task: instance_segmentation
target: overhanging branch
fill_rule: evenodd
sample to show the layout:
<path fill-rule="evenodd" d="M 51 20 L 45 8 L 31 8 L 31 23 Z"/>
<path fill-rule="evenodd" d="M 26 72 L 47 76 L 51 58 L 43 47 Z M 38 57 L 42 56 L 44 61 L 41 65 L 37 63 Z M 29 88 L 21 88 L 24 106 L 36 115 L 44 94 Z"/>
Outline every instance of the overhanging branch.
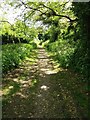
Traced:
<path fill-rule="evenodd" d="M 30 9 L 34 11 L 32 12 L 38 11 L 42 14 L 39 15 L 44 15 L 48 16 L 49 13 L 47 12 L 41 12 L 43 11 L 39 9 L 42 8 L 46 8 L 50 10 L 51 12 L 50 16 L 54 16 L 63 17 L 69 20 L 70 23 L 74 22 L 78 20 L 77 18 L 75 19 L 71 19 L 69 16 L 65 15 L 58 14 L 56 11 L 42 3 L 41 2 L 37 8 L 35 8 L 27 5 L 29 4 L 25 3 L 21 0 L 20 0 L 22 4 L 23 4 L 25 8 L 29 8 Z M 65 5 L 67 3 L 66 1 Z"/>
<path fill-rule="evenodd" d="M 55 11 L 51 8 L 43 4 L 39 4 L 41 5 L 46 8 L 47 8 L 52 11 L 52 15 L 51 13 L 52 16 L 57 16 L 66 18 L 71 22 L 77 21 L 77 17 L 76 19 L 71 19 L 69 16 L 65 15 L 61 15 L 56 13 L 56 11 Z"/>
<path fill-rule="evenodd" d="M 4 20 L 1 20 L 0 22 L 5 22 L 11 24 L 9 25 L 13 25 L 9 22 Z"/>

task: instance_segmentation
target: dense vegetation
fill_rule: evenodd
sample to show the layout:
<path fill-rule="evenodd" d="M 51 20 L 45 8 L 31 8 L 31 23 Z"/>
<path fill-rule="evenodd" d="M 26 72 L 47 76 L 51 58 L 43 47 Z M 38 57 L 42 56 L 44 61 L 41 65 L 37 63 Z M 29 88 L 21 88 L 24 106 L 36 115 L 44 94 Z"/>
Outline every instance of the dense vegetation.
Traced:
<path fill-rule="evenodd" d="M 28 57 L 30 57 L 32 50 L 36 48 L 36 44 L 35 46 L 32 42 L 31 46 L 30 44 L 24 44 L 18 43 L 20 44 L 15 44 L 7 45 L 9 44 L 2 46 L 3 53 L 2 51 L 2 67 L 3 73 L 7 73 L 5 72 L 9 71 L 14 68 L 14 69 L 18 67 L 22 62 L 22 61 Z"/>
<path fill-rule="evenodd" d="M 72 11 L 73 9 L 74 13 L 77 17 L 78 18 L 76 31 L 78 35 L 78 39 L 76 39 L 80 42 L 79 43 L 76 50 L 75 51 L 72 60 L 73 58 L 73 66 L 76 66 L 77 70 L 79 71 L 88 77 L 89 73 L 89 71 L 90 65 L 88 61 L 90 61 L 90 55 L 89 57 L 90 50 L 89 45 L 90 33 L 89 35 L 90 31 L 90 22 L 89 24 L 90 17 L 90 13 L 89 15 L 90 11 L 90 2 L 88 3 L 73 3 L 74 8 L 73 6 Z M 80 10 L 81 8 L 82 10 L 82 11 Z"/>
<path fill-rule="evenodd" d="M 33 40 L 35 36 L 36 38 L 36 35 L 35 28 L 31 27 L 33 28 L 30 28 L 23 23 L 22 21 L 18 20 L 17 20 L 15 24 L 11 25 L 6 21 L 2 22 L 2 28 L 0 32 L 0 35 L 2 35 L 2 45 L 3 43 L 2 48 L 2 71 L 4 74 L 13 69 L 17 68 L 22 62 L 22 61 L 28 57 L 30 57 L 32 50 L 37 48 L 37 46 L 35 42 Z"/>
<path fill-rule="evenodd" d="M 44 20 L 42 16 L 43 22 L 44 24 L 48 24 L 49 25 L 49 29 L 46 31 L 45 32 L 44 36 L 43 41 L 48 40 L 49 40 L 48 44 L 45 44 L 45 45 L 50 52 L 54 52 L 52 53 L 54 54 L 56 59 L 59 61 L 60 65 L 67 68 L 67 67 L 71 68 L 76 71 L 86 76 L 87 77 L 89 77 L 89 70 L 90 66 L 89 62 L 88 62 L 90 58 L 89 55 L 90 51 L 89 44 L 90 34 L 89 36 L 90 30 L 90 22 L 89 24 L 90 17 L 89 12 L 90 14 L 90 3 L 75 3 L 75 1 L 72 5 L 72 7 L 65 9 L 64 14 L 66 15 L 68 11 L 69 16 L 70 16 L 74 19 L 70 21 L 70 23 L 66 20 L 62 20 L 60 21 L 59 15 L 52 15 L 55 17 L 50 16 L 46 16 L 46 20 L 45 18 Z M 56 10 L 56 8 L 58 12 L 58 14 L 61 8 L 57 5 L 57 9 L 56 7 L 55 9 L 53 5 L 52 10 L 53 8 L 52 12 Z M 52 4 L 51 2 L 50 6 L 51 8 L 51 4 Z M 66 18 L 68 17 L 66 16 L 65 16 Z M 56 4 L 58 3 L 53 3 Z M 65 3 L 64 6 L 65 8 Z"/>
<path fill-rule="evenodd" d="M 90 14 L 90 7 L 89 9 L 90 3 L 82 3 L 76 2 L 78 3 L 73 2 L 71 6 L 71 3 L 69 2 L 64 3 L 62 2 L 48 2 L 44 4 L 43 2 L 36 2 L 34 3 L 26 1 L 26 3 L 25 3 L 21 1 L 20 2 L 14 1 L 16 2 L 7 1 L 9 5 L 13 6 L 17 6 L 14 8 L 18 9 L 18 6 L 24 6 L 24 10 L 25 9 L 22 15 L 23 16 L 23 20 L 18 20 L 12 25 L 11 25 L 3 20 L 2 25 L 3 23 L 3 28 L 0 32 L 0 33 L 2 36 L 2 44 L 13 43 L 29 43 L 36 37 L 41 40 L 41 45 L 44 41 L 44 44 L 43 45 L 51 52 L 52 52 L 55 57 L 55 58 L 60 64 L 62 66 L 67 68 L 67 67 L 71 68 L 76 71 L 88 77 L 89 68 L 90 66 L 88 62 L 90 58 L 89 57 L 90 50 L 89 46 L 89 42 L 90 34 L 89 36 L 90 28 L 90 22 L 89 24 L 90 17 L 89 12 Z M 41 21 L 41 24 L 43 24 L 44 28 L 40 27 L 37 27 L 37 31 L 35 27 L 36 26 L 30 27 L 29 27 L 27 23 L 33 20 L 34 23 L 38 21 Z M 5 48 L 3 47 L 5 49 L 9 47 L 8 45 L 5 45 Z M 7 54 L 11 55 L 10 54 L 5 52 L 4 55 Z M 15 45 L 10 45 L 13 46 L 17 46 Z M 4 68 L 6 64 L 7 63 L 5 63 Z M 30 9 L 30 13 L 29 11 Z"/>
<path fill-rule="evenodd" d="M 0 33 L 2 36 L 2 44 L 13 43 L 28 43 L 33 40 L 36 36 L 37 31 L 35 29 L 33 26 L 31 28 L 26 25 L 23 21 L 18 20 L 13 24 L 12 25 L 5 20 L 3 21 L 2 22 L 2 28 L 0 32 Z"/>
<path fill-rule="evenodd" d="M 69 97 L 68 92 L 69 90 L 78 105 L 77 109 L 78 108 L 82 109 L 82 111 L 85 111 L 85 115 L 82 116 L 87 116 L 87 97 L 89 93 L 88 90 L 88 86 L 87 84 L 90 78 L 90 46 L 89 48 L 90 42 L 90 2 L 86 3 L 87 2 L 73 2 L 71 3 L 70 1 L 64 2 L 30 2 L 30 0 L 14 0 L 16 1 L 9 0 L 5 0 L 4 4 L 14 9 L 18 12 L 19 8 L 23 12 L 16 18 L 15 22 L 11 24 L 6 18 L 2 17 L 2 19 L 0 16 L 0 35 L 2 39 L 0 39 L 0 43 L 2 43 L 2 51 L 0 51 L 0 59 L 2 56 L 2 70 L 3 74 L 8 76 L 8 73 L 13 73 L 11 72 L 17 69 L 15 68 L 20 68 L 20 65 L 24 65 L 24 60 L 27 60 L 31 58 L 34 59 L 34 54 L 32 54 L 34 50 L 39 50 L 35 48 L 37 48 L 41 46 L 45 48 L 45 49 L 50 55 L 53 59 L 56 65 L 54 67 L 58 66 L 63 69 L 58 73 L 56 74 L 58 79 L 58 80 L 56 78 L 56 82 L 52 79 L 51 82 L 55 82 L 56 85 L 57 83 L 62 86 L 61 91 L 62 93 L 66 92 L 63 90 L 64 86 L 66 90 L 68 90 L 63 96 L 66 98 Z M 38 64 L 39 62 L 34 65 L 32 70 L 29 62 L 31 61 L 26 62 L 28 66 L 29 67 L 23 68 L 23 73 L 18 75 L 19 81 L 18 79 L 19 85 L 23 83 L 19 83 L 25 79 L 28 79 L 24 82 L 29 82 L 28 78 L 32 79 L 30 77 L 35 77 L 34 81 L 36 82 L 37 81 L 37 77 L 41 78 L 39 75 L 39 69 L 41 68 Z M 13 85 L 18 81 L 13 81 L 11 77 L 10 82 L 6 82 L 7 78 L 3 83 L 8 84 L 6 83 L 10 84 L 15 88 L 17 87 Z M 6 85 L 5 91 L 9 90 L 9 86 Z M 43 49 L 40 54 L 39 56 L 40 58 L 41 53 L 44 55 Z M 6 95 L 8 99 L 9 94 L 7 92 Z M 60 90 L 59 86 L 55 89 Z M 45 80 L 46 79 L 50 79 L 46 76 Z M 29 76 L 29 71 L 31 71 L 31 73 Z M 13 91 L 12 87 L 10 91 Z M 20 81 L 20 76 L 22 80 Z M 68 95 L 65 97 L 66 93 Z M 0 5 L 1 8 L 3 6 L 1 5 Z M 43 62 L 42 62 L 44 65 L 44 60 Z M 1 66 L 1 62 L 0 60 L 0 64 Z M 45 57 L 48 59 L 50 58 Z"/>

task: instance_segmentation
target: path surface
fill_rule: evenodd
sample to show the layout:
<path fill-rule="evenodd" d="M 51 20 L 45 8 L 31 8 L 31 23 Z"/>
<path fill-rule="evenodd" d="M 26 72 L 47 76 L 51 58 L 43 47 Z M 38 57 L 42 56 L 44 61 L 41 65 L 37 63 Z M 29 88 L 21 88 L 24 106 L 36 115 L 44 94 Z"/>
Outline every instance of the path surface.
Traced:
<path fill-rule="evenodd" d="M 4 104 L 3 109 L 3 118 L 46 118 L 74 118 L 81 117 L 81 115 L 77 108 L 76 104 L 73 97 L 72 98 L 71 92 L 64 87 L 62 81 L 65 79 L 67 79 L 67 76 L 65 76 L 66 72 L 68 71 L 61 69 L 59 69 L 57 64 L 56 66 L 53 61 L 48 55 L 43 48 L 39 48 L 38 53 L 38 57 L 36 61 L 32 64 L 34 65 L 30 65 L 30 63 L 27 59 L 27 62 L 21 66 L 18 70 L 17 68 L 12 74 L 8 74 L 6 78 L 6 84 L 8 80 L 10 82 L 11 82 L 8 90 L 6 88 L 7 92 L 9 90 L 10 93 L 10 90 L 13 91 L 13 95 L 11 92 L 11 96 L 7 103 Z M 69 73 L 70 80 L 72 79 L 69 72 L 68 75 Z"/>

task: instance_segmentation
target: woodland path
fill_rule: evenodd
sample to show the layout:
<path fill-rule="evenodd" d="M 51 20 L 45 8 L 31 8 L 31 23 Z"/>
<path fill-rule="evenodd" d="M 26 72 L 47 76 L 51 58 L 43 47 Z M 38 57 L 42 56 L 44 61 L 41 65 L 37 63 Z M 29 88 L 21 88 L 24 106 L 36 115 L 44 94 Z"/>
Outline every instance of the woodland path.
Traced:
<path fill-rule="evenodd" d="M 54 62 L 48 55 L 43 48 L 38 48 L 38 53 L 36 61 L 31 65 L 29 60 L 26 61 L 22 66 L 11 73 L 7 73 L 9 74 L 4 78 L 5 83 L 9 84 L 8 88 L 9 88 L 10 93 L 8 96 L 10 96 L 8 100 L 8 102 L 5 102 L 3 108 L 3 118 L 77 118 L 79 117 L 80 118 L 82 112 L 80 111 L 76 103 L 70 90 L 65 87 L 67 86 L 64 86 L 64 82 L 66 82 L 68 86 L 68 83 L 68 82 L 75 78 L 76 75 L 72 75 L 70 71 L 69 72 L 65 69 L 59 68 Z M 3 87 L 5 87 L 5 86 L 3 82 Z M 7 95 L 6 97 L 5 95 L 6 99 L 7 99 Z M 74 85 L 73 85 L 74 87 L 76 86 Z"/>

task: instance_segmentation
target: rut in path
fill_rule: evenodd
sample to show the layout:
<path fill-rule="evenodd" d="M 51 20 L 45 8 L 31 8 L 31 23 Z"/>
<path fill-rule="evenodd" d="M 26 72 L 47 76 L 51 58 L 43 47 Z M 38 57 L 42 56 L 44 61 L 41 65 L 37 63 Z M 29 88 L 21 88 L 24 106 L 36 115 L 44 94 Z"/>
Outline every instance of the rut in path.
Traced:
<path fill-rule="evenodd" d="M 48 54 L 46 53 L 44 49 L 40 48 L 38 50 L 38 57 L 36 61 L 33 65 L 30 65 L 30 63 L 28 61 L 18 69 L 17 69 L 11 73 L 6 76 L 5 80 L 10 82 L 12 81 L 11 85 L 14 85 L 14 87 L 18 86 L 19 89 L 14 93 L 12 95 L 10 98 L 7 103 L 5 103 L 2 110 L 3 110 L 3 118 L 75 118 L 80 117 L 78 110 L 77 112 L 77 107 L 71 94 L 71 92 L 64 87 L 62 85 L 62 81 L 64 76 L 62 77 L 61 73 L 66 71 L 65 70 L 61 70 L 56 66 L 54 65 L 53 60 L 49 58 Z M 11 89 L 15 89 L 13 88 L 11 87 Z M 32 83 L 33 80 L 33 85 Z"/>

